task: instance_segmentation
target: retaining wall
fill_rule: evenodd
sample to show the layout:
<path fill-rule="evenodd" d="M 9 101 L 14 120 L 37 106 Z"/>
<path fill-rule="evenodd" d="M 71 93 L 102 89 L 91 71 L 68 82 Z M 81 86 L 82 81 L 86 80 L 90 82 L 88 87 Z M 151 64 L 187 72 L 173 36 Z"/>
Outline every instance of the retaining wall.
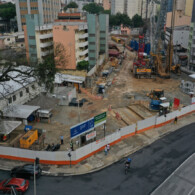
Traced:
<path fill-rule="evenodd" d="M 168 114 L 165 116 L 156 117 L 158 116 L 151 117 L 141 121 L 139 121 L 135 124 L 116 130 L 116 132 L 101 139 L 80 148 L 75 151 L 71 151 L 71 163 L 76 164 L 81 161 L 104 149 L 105 145 L 108 144 L 113 145 L 121 141 L 121 140 L 142 132 L 150 129 L 160 127 L 169 123 L 173 122 L 176 116 L 179 118 L 195 112 L 195 104 L 188 106 L 181 109 Z M 68 151 L 59 151 L 55 152 L 45 151 L 36 151 L 16 148 L 0 146 L 0 158 L 24 161 L 33 162 L 36 157 L 40 158 L 40 163 L 45 164 L 56 164 L 60 165 L 64 164 L 66 165 L 70 164 L 70 160 L 68 156 Z"/>

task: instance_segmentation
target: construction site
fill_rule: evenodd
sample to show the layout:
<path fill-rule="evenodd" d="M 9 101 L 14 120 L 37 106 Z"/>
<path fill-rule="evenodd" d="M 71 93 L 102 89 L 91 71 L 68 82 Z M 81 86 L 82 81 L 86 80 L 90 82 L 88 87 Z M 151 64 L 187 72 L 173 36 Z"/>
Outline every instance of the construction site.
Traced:
<path fill-rule="evenodd" d="M 67 150 L 70 146 L 70 128 L 75 125 L 90 118 L 107 111 L 106 128 L 100 127 L 96 128 L 97 135 L 94 139 L 87 142 L 79 143 L 77 139 L 73 139 L 74 149 L 93 141 L 101 139 L 123 127 L 134 124 L 138 121 L 154 116 L 165 115 L 172 111 L 191 104 L 191 97 L 187 94 L 183 93 L 180 88 L 180 82 L 188 76 L 180 71 L 180 65 L 173 62 L 173 54 L 172 33 L 167 48 L 164 47 L 161 38 L 161 34 L 163 30 L 163 25 L 165 18 L 166 2 L 162 2 L 160 13 L 161 18 L 159 18 L 155 34 L 156 45 L 151 45 L 152 48 L 148 56 L 145 52 L 146 40 L 145 35 L 141 33 L 134 37 L 132 35 L 123 37 L 114 35 L 110 35 L 109 40 L 109 58 L 97 70 L 90 78 L 92 82 L 84 88 L 81 88 L 78 92 L 78 99 L 86 99 L 82 107 L 78 106 L 74 107 L 66 106 L 60 106 L 56 104 L 52 111 L 52 116 L 50 122 L 39 121 L 29 123 L 35 129 L 37 129 L 41 136 L 39 142 L 35 142 L 30 148 L 36 150 L 45 150 L 48 144 L 60 144 L 60 136 L 63 136 L 64 144 L 60 146 L 60 150 Z M 24 125 L 20 125 L 14 132 L 11 137 L 7 142 L 0 143 L 4 145 L 19 147 L 19 140 L 24 134 Z M 137 39 L 138 46 L 137 50 L 131 47 L 130 42 Z M 179 99 L 179 104 L 174 104 L 174 98 Z M 174 18 L 172 21 L 172 28 L 174 25 Z"/>

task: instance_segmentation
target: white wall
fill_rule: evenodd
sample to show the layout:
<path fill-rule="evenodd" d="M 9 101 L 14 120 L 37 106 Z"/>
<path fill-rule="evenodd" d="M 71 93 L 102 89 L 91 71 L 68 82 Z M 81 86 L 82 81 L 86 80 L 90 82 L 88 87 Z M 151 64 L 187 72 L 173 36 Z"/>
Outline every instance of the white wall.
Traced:
<path fill-rule="evenodd" d="M 84 146 L 80 148 L 75 151 L 71 152 L 72 156 L 71 158 L 73 162 L 74 161 L 87 157 L 89 153 L 90 154 L 96 151 L 103 149 L 106 144 L 110 144 L 115 142 L 116 141 L 120 141 L 121 137 L 135 132 L 135 124 L 132 125 L 127 127 L 122 128 L 114 133 L 94 142 Z M 68 152 L 66 151 L 51 152 L 43 151 L 35 151 L 23 149 L 14 148 L 10 147 L 4 147 L 0 146 L 0 156 L 13 156 L 23 158 L 34 159 L 37 157 L 41 159 L 39 160 L 52 161 L 59 161 L 68 163 L 69 161 Z M 178 117 L 184 115 L 193 111 L 195 111 L 195 104 L 183 108 L 180 110 L 175 111 L 166 115 L 166 117 L 163 116 L 159 117 L 152 117 L 142 121 L 139 121 L 137 127 L 140 130 L 145 128 L 148 126 L 155 124 L 161 124 L 169 120 L 173 120 L 176 116 Z M 52 162 L 47 162 L 50 163 Z"/>
<path fill-rule="evenodd" d="M 35 82 L 31 83 L 31 84 L 26 86 L 26 87 L 25 89 L 24 87 L 19 90 L 16 91 L 12 94 L 5 97 L 1 99 L 0 100 L 0 110 L 1 110 L 7 106 L 10 105 L 20 104 L 24 104 L 29 101 L 35 97 L 39 94 L 40 94 L 40 86 Z M 16 96 L 16 100 L 14 102 L 13 98 L 14 94 Z M 9 98 L 11 98 L 12 102 L 10 104 L 9 102 Z M 28 88 L 29 89 L 29 93 L 27 93 L 26 88 Z M 24 95 L 20 96 L 20 92 L 24 93 L 22 94 Z M 36 88 L 33 88 L 33 84 L 34 86 Z"/>

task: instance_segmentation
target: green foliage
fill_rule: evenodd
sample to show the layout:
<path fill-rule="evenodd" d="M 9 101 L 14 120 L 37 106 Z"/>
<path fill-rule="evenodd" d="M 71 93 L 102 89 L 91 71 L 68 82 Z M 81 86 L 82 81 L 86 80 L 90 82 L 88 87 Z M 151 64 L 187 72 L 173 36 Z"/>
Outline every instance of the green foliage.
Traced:
<path fill-rule="evenodd" d="M 92 14 L 99 14 L 103 12 L 104 12 L 104 8 L 101 6 L 95 3 L 88 3 L 90 4 L 86 4 L 83 8 L 83 11 L 85 11 Z"/>
<path fill-rule="evenodd" d="M 15 5 L 11 3 L 6 3 L 8 4 L 1 4 L 0 7 L 0 17 L 1 17 L 6 20 L 9 21 L 10 21 L 10 19 L 15 17 L 16 16 L 16 12 Z"/>
<path fill-rule="evenodd" d="M 38 78 L 40 84 L 44 84 L 47 91 L 52 92 L 53 92 L 54 87 L 54 83 L 55 75 L 57 71 L 55 64 L 54 57 L 54 55 L 52 54 L 45 58 L 45 60 L 43 62 L 38 64 L 36 68 L 36 75 Z"/>
<path fill-rule="evenodd" d="M 143 27 L 144 23 L 142 19 L 142 17 L 137 14 L 133 16 L 132 21 L 133 27 L 137 28 L 138 27 Z"/>
<path fill-rule="evenodd" d="M 77 68 L 79 70 L 88 70 L 89 62 L 84 60 L 79 62 L 78 61 Z"/>
<path fill-rule="evenodd" d="M 65 12 L 68 8 L 78 8 L 78 7 L 77 3 L 73 2 L 71 2 L 65 7 L 64 8 Z"/>
<path fill-rule="evenodd" d="M 132 24 L 132 22 L 128 15 L 119 13 L 115 14 L 117 15 L 110 15 L 109 21 L 110 27 L 123 25 L 123 27 L 130 27 Z"/>
<path fill-rule="evenodd" d="M 111 10 L 105 10 L 101 13 L 106 14 L 112 15 L 111 14 Z"/>

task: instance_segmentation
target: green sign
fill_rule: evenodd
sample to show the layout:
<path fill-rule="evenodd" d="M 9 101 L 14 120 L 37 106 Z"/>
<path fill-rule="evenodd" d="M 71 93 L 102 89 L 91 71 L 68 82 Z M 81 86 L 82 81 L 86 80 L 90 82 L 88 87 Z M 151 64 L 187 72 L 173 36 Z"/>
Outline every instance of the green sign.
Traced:
<path fill-rule="evenodd" d="M 103 113 L 98 115 L 94 117 L 94 123 L 95 127 L 96 127 L 105 123 L 106 123 L 106 121 L 107 113 L 105 112 Z"/>

